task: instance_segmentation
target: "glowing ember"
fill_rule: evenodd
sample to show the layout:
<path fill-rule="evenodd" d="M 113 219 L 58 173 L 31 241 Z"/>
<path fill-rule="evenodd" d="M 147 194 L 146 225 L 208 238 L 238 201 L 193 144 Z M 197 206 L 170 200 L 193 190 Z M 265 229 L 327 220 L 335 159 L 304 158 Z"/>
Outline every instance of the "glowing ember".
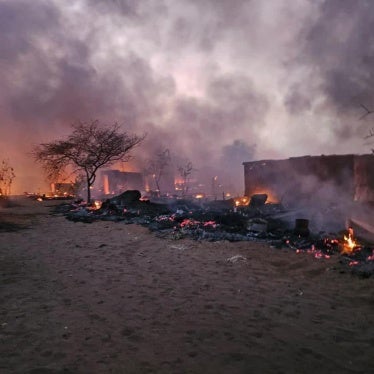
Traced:
<path fill-rule="evenodd" d="M 324 253 L 319 249 L 316 248 L 313 244 L 309 250 L 307 250 L 307 253 L 311 254 L 317 259 L 330 259 L 330 255 Z"/>
<path fill-rule="evenodd" d="M 314 256 L 314 258 L 319 259 L 330 259 L 331 257 L 330 255 L 323 252 L 322 251 L 322 250 L 316 248 L 315 245 L 312 245 L 310 249 L 304 250 L 300 249 L 296 249 L 296 252 L 297 254 L 304 253 L 310 254 Z"/>
<path fill-rule="evenodd" d="M 372 255 L 370 255 L 367 257 L 367 261 L 374 261 L 374 250 L 373 248 Z"/>
<path fill-rule="evenodd" d="M 324 244 L 329 247 L 335 245 L 339 244 L 339 240 L 337 239 L 336 239 L 327 238 L 323 239 Z"/>
<path fill-rule="evenodd" d="M 330 255 L 324 254 L 322 251 L 318 250 L 320 251 L 315 251 L 314 256 L 317 259 L 325 258 L 326 259 L 330 259 Z"/>
<path fill-rule="evenodd" d="M 96 200 L 94 203 L 94 205 L 96 209 L 100 209 L 102 204 L 103 203 L 99 200 Z"/>
<path fill-rule="evenodd" d="M 359 247 L 356 240 L 354 238 L 354 233 L 352 228 L 349 228 L 348 231 L 348 236 L 344 235 L 344 240 L 341 252 L 343 254 L 351 254 L 356 250 L 359 248 Z"/>
<path fill-rule="evenodd" d="M 357 261 L 350 261 L 349 264 L 349 266 L 354 266 L 359 265 L 359 262 Z"/>
<path fill-rule="evenodd" d="M 207 226 L 214 228 L 216 228 L 218 226 L 216 222 L 214 221 L 207 221 L 205 222 L 204 222 L 203 226 L 205 227 L 209 227 Z"/>
<path fill-rule="evenodd" d="M 195 226 L 200 224 L 202 222 L 192 219 L 184 219 L 180 224 L 180 225 L 182 228 L 185 227 Z"/>
<path fill-rule="evenodd" d="M 200 221 L 190 218 L 186 218 L 180 223 L 180 227 L 183 228 L 193 228 L 200 227 L 211 228 L 215 228 L 219 225 L 214 221 L 208 221 L 204 222 Z"/>
<path fill-rule="evenodd" d="M 249 204 L 249 200 L 248 197 L 244 196 L 245 197 L 236 198 L 234 201 L 236 207 L 241 206 L 247 206 Z"/>

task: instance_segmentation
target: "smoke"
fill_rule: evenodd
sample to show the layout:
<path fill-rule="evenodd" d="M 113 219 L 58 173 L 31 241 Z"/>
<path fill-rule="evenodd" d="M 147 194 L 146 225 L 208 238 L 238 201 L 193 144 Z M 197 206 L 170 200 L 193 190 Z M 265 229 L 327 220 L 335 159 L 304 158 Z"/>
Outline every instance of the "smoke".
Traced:
<path fill-rule="evenodd" d="M 72 3 L 60 0 L 0 0 L 0 86 L 0 121 L 1 125 L 0 157 L 9 158 L 16 171 L 16 192 L 38 188 L 42 180 L 41 170 L 36 168 L 29 155 L 33 145 L 65 136 L 73 122 L 98 119 L 104 123 L 118 122 L 130 132 L 147 135 L 145 142 L 135 151 L 138 168 L 158 150 L 167 148 L 178 157 L 191 160 L 195 168 L 236 182 L 236 189 L 242 190 L 242 162 L 255 158 L 281 158 L 311 153 L 339 153 L 360 152 L 369 117 L 357 124 L 353 122 L 362 114 L 359 103 L 373 109 L 373 47 L 371 31 L 373 24 L 373 4 L 369 1 L 324 1 L 312 2 L 305 0 L 272 2 L 235 0 L 231 2 L 210 0 L 176 1 L 80 0 Z M 232 174 L 222 171 L 229 166 Z"/>
<path fill-rule="evenodd" d="M 354 136 L 360 124 L 357 119 L 366 112 L 361 108 L 361 104 L 371 108 L 374 104 L 374 47 L 372 30 L 374 26 L 374 2 L 363 0 L 353 2 L 348 0 L 331 0 L 320 2 L 315 14 L 303 27 L 299 36 L 300 50 L 290 65 L 297 70 L 304 69 L 307 73 L 302 75 L 300 80 L 294 85 L 289 88 L 285 103 L 290 112 L 311 110 L 315 113 L 323 113 L 335 118 L 336 122 L 332 129 L 339 140 Z"/>
<path fill-rule="evenodd" d="M 288 211 L 285 217 L 292 225 L 295 218 L 302 218 L 310 220 L 314 232 L 329 230 L 334 231 L 343 229 L 346 223 L 346 219 L 350 217 L 359 217 L 364 221 L 371 222 L 372 218 L 369 213 L 372 208 L 370 204 L 373 200 L 374 183 L 371 177 L 373 175 L 374 155 L 331 155 L 329 156 L 301 157 L 282 160 L 271 160 L 260 162 L 247 163 L 245 167 L 246 173 L 246 193 L 249 197 L 255 193 L 267 193 L 271 200 L 280 202 Z"/>
<path fill-rule="evenodd" d="M 243 167 L 243 160 L 251 161 L 254 160 L 256 152 L 256 144 L 248 144 L 244 141 L 240 139 L 235 139 L 232 143 L 223 147 L 221 153 L 220 164 L 222 169 L 220 175 L 222 175 L 223 181 L 226 186 L 226 191 L 230 191 L 236 193 L 234 194 L 239 195 L 241 190 L 237 187 L 244 187 L 244 173 L 242 173 Z"/>

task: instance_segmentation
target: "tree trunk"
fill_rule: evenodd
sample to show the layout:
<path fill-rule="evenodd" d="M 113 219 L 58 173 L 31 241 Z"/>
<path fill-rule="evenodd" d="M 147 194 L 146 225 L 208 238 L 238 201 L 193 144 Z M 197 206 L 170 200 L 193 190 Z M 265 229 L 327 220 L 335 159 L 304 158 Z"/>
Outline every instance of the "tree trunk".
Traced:
<path fill-rule="evenodd" d="M 88 175 L 89 174 L 86 174 L 87 188 L 87 204 L 90 204 L 91 200 L 91 191 L 90 187 L 91 187 L 90 179 Z"/>

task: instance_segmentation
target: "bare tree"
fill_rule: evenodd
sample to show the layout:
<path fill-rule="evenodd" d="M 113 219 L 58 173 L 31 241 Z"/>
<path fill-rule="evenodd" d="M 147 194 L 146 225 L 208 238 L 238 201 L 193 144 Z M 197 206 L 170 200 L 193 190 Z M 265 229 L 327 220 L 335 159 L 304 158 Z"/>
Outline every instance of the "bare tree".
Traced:
<path fill-rule="evenodd" d="M 11 186 L 15 177 L 14 168 L 10 165 L 9 160 L 6 159 L 1 162 L 0 171 L 0 196 L 2 195 L 7 196 L 11 194 Z"/>
<path fill-rule="evenodd" d="M 151 176 L 155 184 L 158 194 L 162 193 L 161 192 L 161 181 L 165 176 L 169 166 L 171 162 L 170 150 L 166 148 L 166 149 L 158 151 L 154 158 L 148 160 L 145 172 L 145 174 Z"/>
<path fill-rule="evenodd" d="M 371 129 L 370 129 L 368 134 L 364 137 L 364 139 L 368 139 L 372 137 L 374 137 L 374 128 L 373 128 Z"/>
<path fill-rule="evenodd" d="M 374 111 L 369 109 L 364 105 L 362 104 L 359 105 L 365 110 L 365 113 L 360 117 L 360 121 L 361 120 L 367 116 L 373 113 L 374 113 Z"/>
<path fill-rule="evenodd" d="M 95 181 L 97 172 L 101 167 L 111 165 L 119 161 L 127 161 L 131 158 L 130 151 L 142 141 L 145 136 L 130 135 L 124 131 L 120 131 L 120 126 L 116 123 L 110 126 L 102 126 L 97 120 L 89 123 L 81 122 L 72 125 L 73 130 L 66 140 L 58 140 L 47 143 L 40 144 L 34 148 L 33 153 L 35 160 L 42 164 L 47 174 L 48 179 L 53 180 L 57 180 L 70 166 L 74 174 L 83 174 L 86 183 L 87 193 L 87 202 L 90 203 L 91 199 L 91 188 Z"/>
<path fill-rule="evenodd" d="M 182 179 L 183 183 L 183 188 L 182 193 L 184 197 L 188 192 L 191 175 L 194 169 L 193 166 L 192 162 L 188 160 L 186 160 L 186 161 L 183 165 L 179 165 L 178 168 L 177 168 Z"/>

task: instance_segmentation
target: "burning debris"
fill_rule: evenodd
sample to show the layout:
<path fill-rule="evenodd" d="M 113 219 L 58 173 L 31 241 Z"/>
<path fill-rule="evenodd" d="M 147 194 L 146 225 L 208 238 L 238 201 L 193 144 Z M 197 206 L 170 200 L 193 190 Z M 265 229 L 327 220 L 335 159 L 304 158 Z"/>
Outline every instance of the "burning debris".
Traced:
<path fill-rule="evenodd" d="M 350 226 L 348 229 L 348 234 L 346 235 L 344 235 L 344 241 L 342 244 L 342 248 L 341 253 L 344 254 L 352 254 L 360 248 L 354 238 L 354 233 L 352 228 Z"/>
<path fill-rule="evenodd" d="M 120 222 L 127 224 L 140 224 L 155 232 L 157 236 L 174 240 L 185 238 L 191 238 L 195 240 L 220 241 L 259 241 L 267 243 L 274 248 L 289 248 L 299 254 L 306 254 L 311 255 L 318 259 L 328 260 L 332 255 L 341 255 L 341 264 L 359 275 L 366 277 L 374 274 L 374 247 L 359 241 L 355 238 L 353 229 L 349 228 L 347 233 L 330 234 L 325 232 L 316 233 L 309 228 L 309 220 L 302 218 L 293 218 L 301 212 L 288 210 L 278 203 L 267 203 L 266 194 L 256 194 L 250 199 L 240 199 L 243 205 L 237 204 L 238 199 L 234 199 L 222 201 L 206 201 L 200 205 L 188 200 L 166 200 L 162 203 L 155 203 L 148 200 L 141 200 L 141 195 L 139 191 L 133 190 L 103 201 L 96 201 L 91 207 L 83 203 L 76 203 L 59 206 L 58 211 L 65 214 L 67 218 L 73 221 L 91 223 L 97 220 L 106 220 Z"/>

